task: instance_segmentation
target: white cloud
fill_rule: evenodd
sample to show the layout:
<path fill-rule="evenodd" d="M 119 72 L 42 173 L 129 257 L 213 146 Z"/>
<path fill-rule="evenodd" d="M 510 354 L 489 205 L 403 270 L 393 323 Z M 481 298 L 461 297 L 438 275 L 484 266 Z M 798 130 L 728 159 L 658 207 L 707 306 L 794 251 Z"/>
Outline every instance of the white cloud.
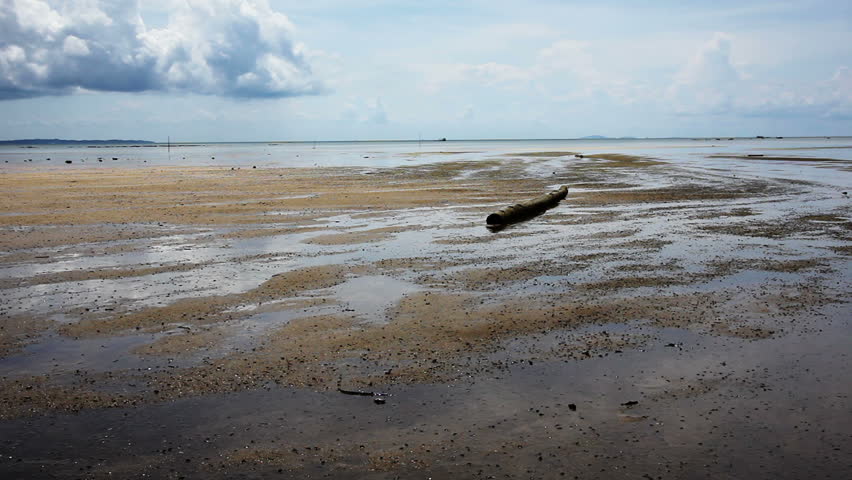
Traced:
<path fill-rule="evenodd" d="M 683 84 L 714 85 L 730 84 L 744 78 L 743 74 L 737 70 L 732 61 L 732 36 L 718 31 L 712 38 L 699 48 L 695 54 L 679 72 L 676 76 L 676 82 Z"/>
<path fill-rule="evenodd" d="M 728 34 L 716 33 L 710 40 L 701 46 L 698 50 L 678 72 L 667 92 L 667 98 L 677 110 L 683 113 L 696 112 L 723 112 L 733 108 L 737 97 L 745 86 L 746 78 L 731 62 L 732 39 Z"/>
<path fill-rule="evenodd" d="M 574 40 L 560 40 L 553 43 L 549 46 L 539 51 L 537 57 L 536 69 L 542 73 L 562 71 L 573 71 L 587 77 L 596 79 L 599 75 L 596 68 L 593 66 L 591 57 L 587 51 L 589 44 L 586 42 Z"/>
<path fill-rule="evenodd" d="M 843 66 L 838 69 L 830 80 L 826 82 L 825 89 L 828 92 L 830 108 L 825 112 L 825 116 L 831 117 L 852 118 L 852 69 L 846 66 Z"/>
<path fill-rule="evenodd" d="M 79 56 L 85 56 L 91 53 L 86 41 L 70 34 L 63 42 L 63 52 L 68 55 Z"/>
<path fill-rule="evenodd" d="M 683 115 L 736 115 L 744 117 L 805 116 L 816 118 L 852 118 L 852 71 L 842 66 L 827 80 L 796 83 L 781 83 L 765 71 L 760 75 L 751 74 L 750 67 L 759 59 L 752 59 L 738 50 L 740 42 L 730 33 L 716 32 L 695 47 L 679 67 L 675 64 L 665 69 L 654 68 L 656 78 L 637 68 L 621 72 L 615 63 L 622 52 L 599 52 L 591 42 L 572 39 L 557 40 L 529 55 L 532 61 L 525 66 L 493 62 L 476 64 L 418 65 L 413 68 L 422 76 L 426 92 L 432 94 L 458 87 L 512 90 L 540 100 L 575 103 L 604 101 L 613 104 Z M 654 52 L 644 51 L 643 56 Z"/>
<path fill-rule="evenodd" d="M 607 70 L 610 65 L 595 57 L 590 51 L 592 45 L 588 42 L 573 40 L 559 40 L 538 52 L 533 70 L 540 81 L 542 91 L 551 99 L 569 101 L 600 96 L 604 96 L 621 104 L 630 104 L 647 95 L 647 89 L 643 82 L 624 78 Z"/>
<path fill-rule="evenodd" d="M 493 62 L 478 64 L 442 64 L 420 65 L 414 66 L 424 77 L 424 87 L 426 91 L 433 93 L 452 85 L 460 83 L 469 82 L 488 87 L 513 88 L 527 85 L 533 78 L 532 72 L 526 69 L 512 65 Z"/>
<path fill-rule="evenodd" d="M 389 119 L 382 100 L 380 97 L 367 100 L 357 99 L 351 99 L 345 104 L 340 116 L 341 120 L 348 123 L 375 124 L 387 124 Z"/>
<path fill-rule="evenodd" d="M 467 77 L 483 83 L 488 86 L 509 84 L 517 82 L 525 82 L 531 79 L 530 73 L 523 69 L 515 66 L 492 62 L 483 64 L 466 66 L 462 66 L 462 74 Z"/>
<path fill-rule="evenodd" d="M 524 66 L 491 62 L 479 64 L 417 65 L 413 68 L 424 77 L 423 88 L 429 93 L 434 93 L 457 84 L 467 83 L 481 87 L 511 89 L 529 89 L 550 100 L 569 101 L 604 95 L 625 104 L 633 103 L 647 90 L 643 82 L 631 82 L 601 70 L 600 61 L 591 54 L 589 42 L 568 39 L 561 39 L 536 52 L 530 65 Z"/>
<path fill-rule="evenodd" d="M 388 117 L 383 104 L 381 98 L 376 98 L 369 106 L 368 104 L 367 117 L 368 121 L 378 124 L 384 124 L 388 123 Z"/>
<path fill-rule="evenodd" d="M 796 85 L 784 84 L 750 75 L 732 61 L 735 42 L 732 36 L 722 33 L 715 33 L 711 39 L 701 46 L 677 73 L 667 91 L 664 100 L 676 113 L 692 115 L 721 114 L 733 114 L 747 116 L 799 116 L 803 115 L 815 117 L 850 116 L 852 111 L 852 74 L 847 67 L 840 67 L 830 80 Z"/>
<path fill-rule="evenodd" d="M 282 97 L 322 93 L 324 87 L 313 74 L 304 54 L 304 47 L 292 42 L 293 26 L 285 15 L 272 9 L 266 0 L 188 0 L 177 3 L 165 28 L 148 29 L 141 19 L 138 0 L 82 0 L 71 2 L 56 0 L 4 0 L 0 5 L 0 100 L 69 93 L 79 89 L 103 91 L 177 91 L 237 97 Z"/>

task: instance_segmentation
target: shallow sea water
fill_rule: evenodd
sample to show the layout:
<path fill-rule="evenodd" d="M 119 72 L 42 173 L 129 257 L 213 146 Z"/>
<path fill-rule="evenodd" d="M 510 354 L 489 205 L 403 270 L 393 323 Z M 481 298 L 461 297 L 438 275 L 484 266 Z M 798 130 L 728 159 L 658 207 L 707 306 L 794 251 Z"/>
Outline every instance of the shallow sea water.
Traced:
<path fill-rule="evenodd" d="M 705 156 L 714 155 L 762 153 L 775 156 L 824 157 L 851 160 L 852 156 L 852 137 L 818 137 L 796 138 L 791 137 L 780 139 L 737 138 L 732 140 L 711 138 L 691 139 L 515 140 L 453 140 L 442 142 L 393 141 L 355 142 L 209 143 L 143 146 L 110 146 L 94 148 L 83 146 L 39 146 L 32 148 L 17 146 L 0 146 L 0 168 L 21 165 L 37 167 L 60 164 L 67 160 L 75 162 L 68 167 L 83 166 L 123 167 L 128 166 L 239 166 L 243 168 L 262 167 L 387 167 L 432 163 L 436 161 L 474 160 L 497 155 L 520 155 L 524 153 L 560 151 L 588 154 L 597 153 L 624 153 L 679 160 L 699 159 L 703 165 L 726 167 L 731 163 L 723 158 L 708 162 Z M 757 171 L 769 168 L 757 166 Z"/>

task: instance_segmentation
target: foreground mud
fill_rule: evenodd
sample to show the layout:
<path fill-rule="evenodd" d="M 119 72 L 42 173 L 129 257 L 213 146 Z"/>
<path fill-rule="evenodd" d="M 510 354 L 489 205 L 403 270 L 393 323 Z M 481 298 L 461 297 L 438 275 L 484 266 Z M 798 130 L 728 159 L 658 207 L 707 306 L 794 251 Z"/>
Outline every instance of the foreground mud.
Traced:
<path fill-rule="evenodd" d="M 0 470 L 14 478 L 52 474 L 59 477 L 338 478 L 535 478 L 565 476 L 621 478 L 849 477 L 852 436 L 850 357 L 850 202 L 835 185 L 850 174 L 848 161 L 730 154 L 712 165 L 630 155 L 541 151 L 391 168 L 194 168 L 15 170 L 0 175 L 3 214 L 0 218 L 0 419 Z M 567 199 L 543 215 L 496 232 L 485 229 L 485 216 L 496 208 L 534 197 L 562 184 L 570 186 Z M 834 178 L 832 183 L 800 179 L 801 170 Z M 345 395 L 339 390 L 384 393 L 379 397 Z"/>

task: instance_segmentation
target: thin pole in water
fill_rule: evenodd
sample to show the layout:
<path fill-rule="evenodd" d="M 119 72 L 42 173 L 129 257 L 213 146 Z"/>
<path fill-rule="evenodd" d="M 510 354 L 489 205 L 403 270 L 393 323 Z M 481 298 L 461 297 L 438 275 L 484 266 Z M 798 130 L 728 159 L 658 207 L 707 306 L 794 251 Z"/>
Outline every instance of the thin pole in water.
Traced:
<path fill-rule="evenodd" d="M 167 139 L 167 145 L 168 157 L 169 163 L 171 159 L 170 154 L 170 136 L 168 136 Z"/>

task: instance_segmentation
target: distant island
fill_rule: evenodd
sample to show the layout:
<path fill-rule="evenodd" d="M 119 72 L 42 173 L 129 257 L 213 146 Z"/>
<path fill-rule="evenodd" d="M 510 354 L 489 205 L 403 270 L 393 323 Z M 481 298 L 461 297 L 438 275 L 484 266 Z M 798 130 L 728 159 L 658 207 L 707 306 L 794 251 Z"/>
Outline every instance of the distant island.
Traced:
<path fill-rule="evenodd" d="M 116 145 L 139 144 L 154 144 L 155 142 L 144 140 L 125 140 L 121 139 L 99 140 L 76 140 L 54 139 L 19 139 L 17 140 L 0 140 L 0 145 Z"/>

